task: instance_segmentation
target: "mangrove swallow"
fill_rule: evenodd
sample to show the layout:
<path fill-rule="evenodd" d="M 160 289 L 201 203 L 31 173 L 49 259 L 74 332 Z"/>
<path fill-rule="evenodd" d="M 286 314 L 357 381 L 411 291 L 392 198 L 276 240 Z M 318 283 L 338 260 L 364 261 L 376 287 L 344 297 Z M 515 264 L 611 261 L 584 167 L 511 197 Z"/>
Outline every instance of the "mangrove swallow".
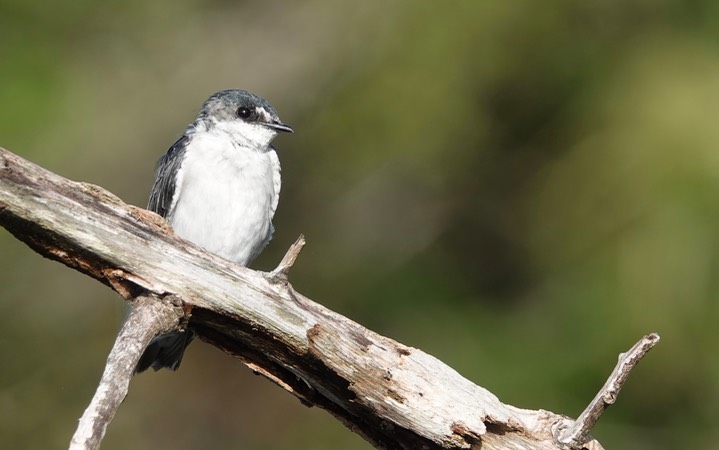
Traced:
<path fill-rule="evenodd" d="M 292 128 L 282 122 L 271 105 L 262 98 L 243 90 L 224 90 L 213 95 L 204 103 L 195 121 L 190 124 L 183 135 L 171 146 L 158 163 L 155 181 L 151 191 L 148 208 L 166 219 L 177 235 L 235 263 L 246 266 L 260 253 L 271 239 L 274 229 L 271 221 L 277 208 L 281 183 L 279 159 L 271 143 L 279 132 L 293 132 Z M 136 368 L 137 374 L 151 367 L 155 370 L 165 367 L 175 371 L 179 367 L 185 349 L 195 335 L 189 328 L 186 332 L 175 332 L 155 337 L 142 356 Z"/>

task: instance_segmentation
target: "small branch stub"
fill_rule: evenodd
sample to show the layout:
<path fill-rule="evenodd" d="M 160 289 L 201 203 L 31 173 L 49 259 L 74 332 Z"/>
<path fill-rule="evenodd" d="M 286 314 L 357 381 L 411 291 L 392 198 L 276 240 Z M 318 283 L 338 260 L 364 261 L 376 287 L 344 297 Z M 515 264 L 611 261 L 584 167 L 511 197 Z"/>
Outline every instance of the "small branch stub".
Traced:
<path fill-rule="evenodd" d="M 557 441 L 564 449 L 579 449 L 583 447 L 589 433 L 608 406 L 615 402 L 619 393 L 630 373 L 644 356 L 659 342 L 660 337 L 656 332 L 645 336 L 626 352 L 619 355 L 618 363 L 602 388 L 580 416 L 568 427 L 558 431 Z"/>
<path fill-rule="evenodd" d="M 268 279 L 273 283 L 287 282 L 289 273 L 301 251 L 306 243 L 305 237 L 302 233 L 288 250 L 278 266 L 273 271 L 268 274 Z"/>

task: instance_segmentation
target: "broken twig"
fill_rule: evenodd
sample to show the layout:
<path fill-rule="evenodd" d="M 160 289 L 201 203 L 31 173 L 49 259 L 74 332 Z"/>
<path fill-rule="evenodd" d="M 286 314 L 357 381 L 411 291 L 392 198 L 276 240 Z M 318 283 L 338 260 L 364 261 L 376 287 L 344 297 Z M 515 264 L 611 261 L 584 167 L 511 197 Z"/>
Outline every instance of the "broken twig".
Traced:
<path fill-rule="evenodd" d="M 295 262 L 306 242 L 304 235 L 301 234 L 288 250 L 278 266 L 273 271 L 268 274 L 268 278 L 272 283 L 286 282 L 288 279 L 289 272 Z"/>
<path fill-rule="evenodd" d="M 619 355 L 618 363 L 602 388 L 592 401 L 572 425 L 559 431 L 557 441 L 567 449 L 578 449 L 582 447 L 589 432 L 609 405 L 613 404 L 630 373 L 644 356 L 659 342 L 660 337 L 656 332 L 645 336 L 628 351 Z"/>

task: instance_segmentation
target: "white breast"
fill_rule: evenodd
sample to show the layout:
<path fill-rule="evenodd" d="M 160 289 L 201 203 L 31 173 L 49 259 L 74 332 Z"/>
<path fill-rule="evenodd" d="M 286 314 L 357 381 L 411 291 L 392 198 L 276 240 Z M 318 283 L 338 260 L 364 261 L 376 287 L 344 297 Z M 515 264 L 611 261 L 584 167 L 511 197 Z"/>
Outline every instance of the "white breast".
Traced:
<path fill-rule="evenodd" d="M 178 235 L 197 244 L 214 253 L 243 265 L 249 264 L 263 249 L 270 240 L 273 230 L 271 221 L 276 207 L 280 188 L 279 163 L 276 153 L 270 148 L 258 151 L 232 143 L 225 133 L 208 131 L 193 135 L 177 178 L 177 184 L 168 221 Z"/>

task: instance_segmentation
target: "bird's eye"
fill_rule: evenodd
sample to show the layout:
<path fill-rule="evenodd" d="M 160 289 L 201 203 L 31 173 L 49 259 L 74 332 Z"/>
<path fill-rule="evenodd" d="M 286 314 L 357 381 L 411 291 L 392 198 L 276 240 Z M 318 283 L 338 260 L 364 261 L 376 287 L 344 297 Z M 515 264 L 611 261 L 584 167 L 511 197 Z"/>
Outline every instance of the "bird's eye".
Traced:
<path fill-rule="evenodd" d="M 245 120 L 250 118 L 252 115 L 252 110 L 248 108 L 243 106 L 243 107 L 238 108 L 236 113 L 238 117 Z"/>

